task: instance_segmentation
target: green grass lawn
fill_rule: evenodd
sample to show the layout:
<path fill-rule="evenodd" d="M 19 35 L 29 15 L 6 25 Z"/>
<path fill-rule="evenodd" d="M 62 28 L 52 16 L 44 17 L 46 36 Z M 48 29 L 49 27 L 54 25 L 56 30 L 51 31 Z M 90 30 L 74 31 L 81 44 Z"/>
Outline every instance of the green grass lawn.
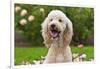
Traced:
<path fill-rule="evenodd" d="M 14 59 L 15 57 L 14 61 L 15 65 L 19 65 L 22 61 L 28 61 L 32 63 L 34 61 L 32 60 L 37 60 L 41 59 L 41 56 L 45 56 L 47 52 L 47 48 L 43 47 L 36 47 L 24 48 L 16 47 L 15 50 L 15 55 Z M 86 47 L 81 48 L 75 47 L 71 47 L 72 51 L 72 53 L 84 53 L 88 56 L 87 57 L 85 60 L 89 61 L 87 60 L 95 58 L 94 57 L 94 47 L 92 46 L 93 47 L 88 46 Z"/>

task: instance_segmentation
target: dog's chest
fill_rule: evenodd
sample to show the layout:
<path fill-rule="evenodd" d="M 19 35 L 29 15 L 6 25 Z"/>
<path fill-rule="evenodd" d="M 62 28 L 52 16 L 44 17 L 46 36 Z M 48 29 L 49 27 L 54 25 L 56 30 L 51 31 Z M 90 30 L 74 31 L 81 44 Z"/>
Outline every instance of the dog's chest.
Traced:
<path fill-rule="evenodd" d="M 63 62 L 64 61 L 64 57 L 63 54 L 58 54 L 56 57 L 56 62 Z"/>

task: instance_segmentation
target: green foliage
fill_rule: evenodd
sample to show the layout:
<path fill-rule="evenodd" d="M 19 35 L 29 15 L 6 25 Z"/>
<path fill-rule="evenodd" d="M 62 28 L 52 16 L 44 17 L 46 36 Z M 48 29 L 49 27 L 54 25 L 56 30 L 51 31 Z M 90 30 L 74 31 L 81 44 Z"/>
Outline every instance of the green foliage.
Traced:
<path fill-rule="evenodd" d="M 15 29 L 16 31 L 20 30 L 24 33 L 22 34 L 28 38 L 26 39 L 33 43 L 33 45 L 38 45 L 36 46 L 40 45 L 40 47 L 43 41 L 41 34 L 41 24 L 44 20 L 50 11 L 53 10 L 57 9 L 63 11 L 69 18 L 72 22 L 73 23 L 74 31 L 73 41 L 77 43 L 85 42 L 85 44 L 87 39 L 90 35 L 94 35 L 94 12 L 93 8 L 89 8 L 75 7 L 71 7 L 55 6 L 50 6 L 36 5 L 20 4 L 15 4 L 15 8 L 16 6 L 20 6 L 21 8 L 21 10 L 17 12 L 13 13 L 15 14 Z M 21 11 L 22 9 L 26 9 L 28 13 L 28 14 L 22 17 L 23 16 L 20 16 Z M 24 26 L 20 24 L 20 20 L 23 18 L 25 18 L 27 20 L 27 24 L 24 25 Z M 28 17 L 30 15 L 32 15 L 36 18 L 31 22 L 28 21 Z"/>
<path fill-rule="evenodd" d="M 68 8 L 66 12 L 66 15 L 67 13 L 69 17 L 73 23 L 74 31 L 74 35 L 73 40 L 74 40 L 80 43 L 82 42 L 82 43 L 86 42 L 86 40 L 89 36 L 94 35 L 94 10 L 91 8 Z"/>

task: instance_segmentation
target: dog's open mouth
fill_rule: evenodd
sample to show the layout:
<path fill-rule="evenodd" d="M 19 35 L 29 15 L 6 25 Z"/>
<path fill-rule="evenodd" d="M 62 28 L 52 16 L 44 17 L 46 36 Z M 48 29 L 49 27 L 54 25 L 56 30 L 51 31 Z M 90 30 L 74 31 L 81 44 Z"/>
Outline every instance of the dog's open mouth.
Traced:
<path fill-rule="evenodd" d="M 53 29 L 51 30 L 50 31 L 50 35 L 54 38 L 60 37 L 59 36 L 60 31 Z"/>

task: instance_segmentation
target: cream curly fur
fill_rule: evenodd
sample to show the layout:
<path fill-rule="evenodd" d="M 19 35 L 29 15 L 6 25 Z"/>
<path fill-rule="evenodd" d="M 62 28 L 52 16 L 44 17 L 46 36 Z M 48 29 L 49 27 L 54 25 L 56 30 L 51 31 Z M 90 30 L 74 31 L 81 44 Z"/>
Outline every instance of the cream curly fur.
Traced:
<path fill-rule="evenodd" d="M 45 46 L 49 48 L 46 58 L 44 61 L 44 63 L 58 63 L 67 62 L 71 62 L 72 60 L 72 55 L 71 50 L 69 46 L 70 42 L 72 38 L 73 32 L 72 22 L 70 21 L 68 17 L 66 17 L 66 16 L 62 11 L 58 10 L 52 10 L 48 15 L 42 24 L 41 23 L 42 29 L 42 35 L 44 40 L 44 44 L 47 45 Z M 56 29 L 57 31 L 56 33 L 54 30 L 54 33 L 50 31 L 52 30 L 50 29 Z M 55 27 L 51 27 L 51 25 L 55 25 Z"/>

